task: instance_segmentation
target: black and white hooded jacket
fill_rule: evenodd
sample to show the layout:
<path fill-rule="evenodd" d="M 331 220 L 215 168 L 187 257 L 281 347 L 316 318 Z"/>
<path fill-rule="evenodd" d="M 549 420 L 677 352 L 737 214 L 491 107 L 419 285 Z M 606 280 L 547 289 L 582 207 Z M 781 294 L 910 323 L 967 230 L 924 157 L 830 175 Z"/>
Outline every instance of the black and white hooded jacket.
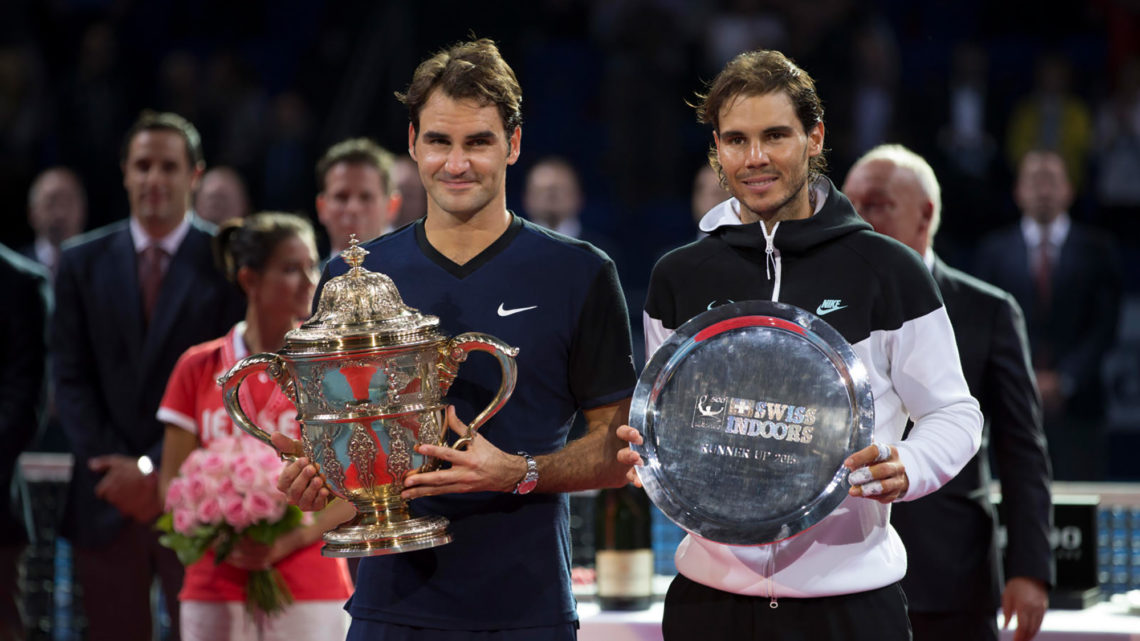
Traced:
<path fill-rule="evenodd" d="M 762 223 L 741 224 L 737 199 L 728 200 L 706 213 L 699 226 L 710 235 L 664 255 L 653 269 L 643 320 L 648 354 L 652 354 L 679 325 L 718 304 L 763 299 L 792 304 L 821 316 L 849 342 L 869 372 L 875 411 L 874 441 L 896 445 L 910 482 L 904 501 L 926 496 L 954 477 L 979 449 L 983 419 L 963 377 L 953 331 L 936 286 L 918 254 L 891 238 L 875 233 L 827 178 L 819 178 L 812 184 L 817 205 L 811 218 L 779 222 L 769 235 Z M 901 579 L 907 570 L 904 546 L 889 523 L 889 507 L 873 500 L 849 497 L 818 525 L 790 539 L 764 546 L 729 546 L 688 535 L 675 553 L 678 570 L 692 580 L 728 592 L 757 596 L 801 598 L 853 593 L 883 587 Z M 906 442 L 902 438 L 908 418 L 916 423 Z"/>

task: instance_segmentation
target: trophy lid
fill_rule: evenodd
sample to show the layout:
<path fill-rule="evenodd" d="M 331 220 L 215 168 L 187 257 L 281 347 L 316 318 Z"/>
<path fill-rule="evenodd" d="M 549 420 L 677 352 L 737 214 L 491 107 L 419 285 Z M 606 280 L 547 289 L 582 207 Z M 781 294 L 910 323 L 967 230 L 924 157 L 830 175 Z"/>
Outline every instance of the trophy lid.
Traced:
<path fill-rule="evenodd" d="M 422 314 L 404 303 L 393 281 L 385 274 L 370 271 L 361 265 L 369 252 L 361 247 L 354 234 L 350 240 L 350 247 L 340 254 L 350 266 L 349 272 L 325 282 L 315 313 L 302 325 L 286 334 L 286 349 L 290 351 L 339 350 L 350 348 L 405 344 L 436 337 L 439 317 Z"/>

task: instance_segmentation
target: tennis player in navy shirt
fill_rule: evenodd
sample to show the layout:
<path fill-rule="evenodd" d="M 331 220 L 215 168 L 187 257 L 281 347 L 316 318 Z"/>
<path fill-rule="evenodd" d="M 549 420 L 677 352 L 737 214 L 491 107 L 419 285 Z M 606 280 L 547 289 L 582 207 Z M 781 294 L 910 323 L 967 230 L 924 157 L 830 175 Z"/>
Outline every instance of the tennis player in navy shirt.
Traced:
<path fill-rule="evenodd" d="M 450 462 L 448 469 L 409 476 L 404 493 L 414 512 L 445 515 L 451 522 L 454 542 L 432 549 L 362 559 L 355 592 L 347 607 L 353 619 L 348 639 L 479 639 L 502 641 L 575 639 L 577 627 L 576 606 L 571 592 L 567 491 L 624 485 L 626 469 L 615 455 L 624 444 L 614 433 L 627 418 L 630 396 L 636 382 L 627 312 L 613 262 L 595 247 L 534 225 L 506 209 L 505 172 L 520 156 L 521 93 L 515 75 L 489 39 L 457 44 L 420 64 L 406 93 L 397 95 L 410 109 L 409 148 L 429 197 L 426 217 L 368 243 L 365 268 L 391 276 L 408 306 L 439 317 L 444 333 L 487 332 L 518 348 L 518 385 L 504 408 L 484 425 L 466 451 L 421 444 L 420 452 Z M 475 355 L 464 364 L 447 397 L 449 427 L 465 434 L 464 422 L 489 403 L 501 381 L 496 359 Z M 322 509 L 330 497 L 314 467 L 302 458 L 285 469 L 278 486 L 304 509 Z M 582 438 L 566 442 L 572 419 L 581 410 L 590 428 Z M 321 283 L 348 270 L 339 257 L 327 266 Z M 299 445 L 284 438 L 277 446 L 300 453 Z"/>

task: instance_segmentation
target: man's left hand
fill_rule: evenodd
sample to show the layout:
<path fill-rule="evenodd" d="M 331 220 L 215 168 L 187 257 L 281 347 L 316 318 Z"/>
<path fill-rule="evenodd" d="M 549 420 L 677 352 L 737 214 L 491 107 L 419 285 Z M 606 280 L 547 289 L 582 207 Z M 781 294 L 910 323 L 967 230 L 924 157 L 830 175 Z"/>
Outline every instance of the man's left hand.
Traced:
<path fill-rule="evenodd" d="M 903 496 L 909 488 L 909 480 L 904 466 L 901 461 L 896 447 L 874 443 L 849 457 L 843 464 L 851 471 L 848 477 L 851 487 L 849 491 L 850 496 L 870 498 L 884 504 L 888 504 Z M 889 456 L 883 456 L 889 452 Z"/>
<path fill-rule="evenodd" d="M 111 504 L 127 516 L 141 523 L 147 523 L 162 513 L 157 494 L 157 480 L 155 474 L 144 474 L 139 468 L 137 459 L 117 454 L 93 457 L 88 463 L 90 470 L 104 475 L 95 486 L 95 496 Z"/>
<path fill-rule="evenodd" d="M 461 450 L 446 446 L 422 444 L 416 446 L 417 452 L 423 455 L 437 458 L 450 464 L 450 469 L 408 475 L 405 480 L 405 489 L 400 496 L 407 500 L 432 495 L 486 491 L 511 492 L 527 472 L 526 460 L 519 456 L 505 453 L 476 432 L 465 449 Z M 457 418 L 453 407 L 449 406 L 447 410 L 447 422 L 450 429 L 461 437 L 468 436 L 468 427 Z"/>
<path fill-rule="evenodd" d="M 1044 583 L 1039 580 L 1027 577 L 1012 577 L 1006 583 L 1002 596 L 1003 629 L 1008 628 L 1012 616 L 1016 614 L 1017 622 L 1013 641 L 1030 641 L 1039 632 L 1048 604 L 1048 594 Z"/>
<path fill-rule="evenodd" d="M 634 484 L 637 487 L 643 487 L 638 474 L 636 468 L 644 464 L 639 454 L 630 447 L 627 446 L 618 451 L 617 456 L 618 462 L 629 467 L 626 473 L 627 482 Z M 619 438 L 632 445 L 635 444 L 640 446 L 643 442 L 643 438 L 639 432 L 633 427 L 627 425 L 623 425 L 618 428 L 616 433 Z"/>

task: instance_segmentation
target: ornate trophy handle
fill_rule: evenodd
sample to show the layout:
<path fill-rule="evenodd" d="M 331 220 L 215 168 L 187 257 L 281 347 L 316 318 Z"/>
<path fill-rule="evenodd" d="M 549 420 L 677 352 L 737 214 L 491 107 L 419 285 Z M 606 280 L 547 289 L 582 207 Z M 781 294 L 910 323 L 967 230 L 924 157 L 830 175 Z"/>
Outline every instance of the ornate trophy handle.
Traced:
<path fill-rule="evenodd" d="M 292 379 L 288 374 L 284 360 L 276 354 L 268 353 L 261 353 L 246 357 L 217 380 L 223 391 L 223 400 L 227 411 L 236 425 L 245 432 L 272 447 L 276 450 L 283 460 L 291 461 L 296 460 L 296 456 L 280 452 L 273 445 L 269 434 L 254 424 L 241 407 L 238 395 L 241 384 L 247 376 L 264 370 L 291 400 L 296 406 L 296 397 Z"/>
<path fill-rule="evenodd" d="M 467 435 L 458 440 L 452 447 L 463 450 L 471 441 L 477 429 L 502 408 L 513 392 L 517 379 L 517 366 L 514 358 L 518 353 L 518 348 L 512 347 L 500 340 L 487 334 L 478 332 L 468 332 L 457 336 L 448 341 L 444 348 L 446 352 L 440 364 L 440 374 L 439 379 L 441 396 L 446 394 L 457 373 L 459 366 L 472 351 L 482 351 L 492 354 L 499 362 L 502 372 L 502 381 L 499 389 L 489 405 L 481 411 L 469 425 Z"/>

